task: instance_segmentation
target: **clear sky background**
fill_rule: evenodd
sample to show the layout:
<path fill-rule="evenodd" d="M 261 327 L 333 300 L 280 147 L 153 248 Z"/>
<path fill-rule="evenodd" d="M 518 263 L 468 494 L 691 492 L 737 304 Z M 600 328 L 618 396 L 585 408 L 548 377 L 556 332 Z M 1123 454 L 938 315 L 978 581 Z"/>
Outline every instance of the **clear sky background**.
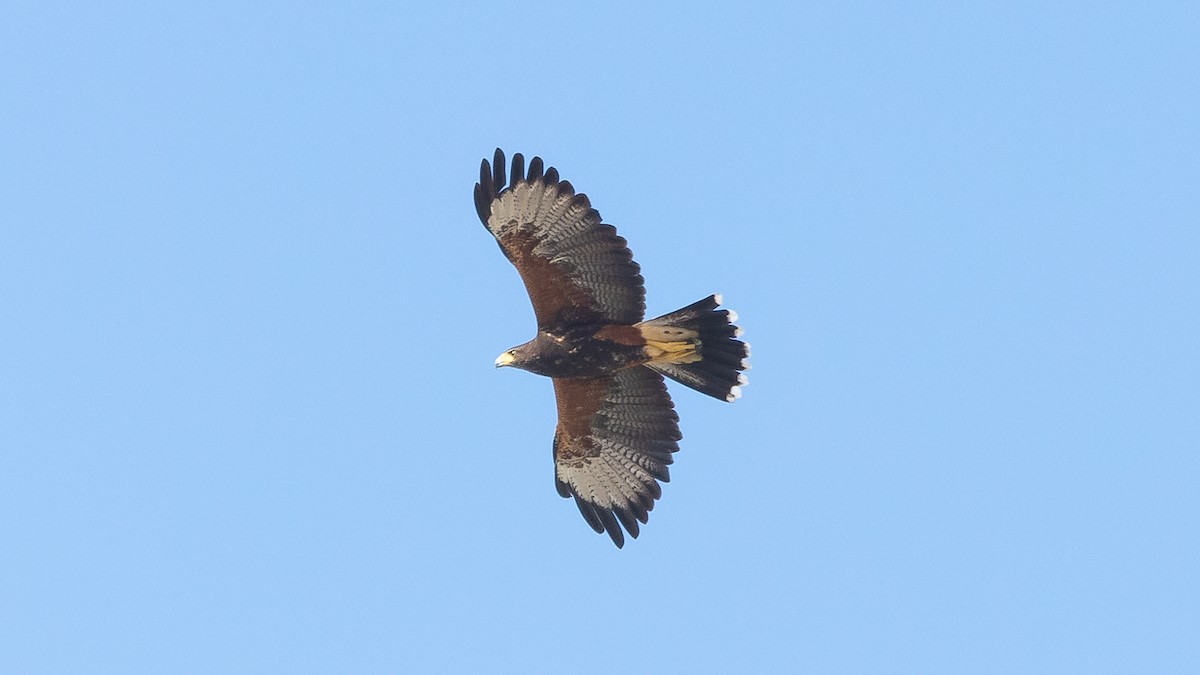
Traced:
<path fill-rule="evenodd" d="M 812 5 L 446 3 L 216 4 L 4 2 L 0 15 L 0 670 L 7 673 L 534 672 L 1200 672 L 1200 11 L 1195 3 L 903 3 Z M 533 336 L 533 316 L 519 279 L 475 217 L 471 196 L 480 160 L 499 146 L 553 163 L 628 239 L 647 279 L 649 312 L 664 313 L 718 290 L 741 316 L 755 365 L 743 399 L 730 406 L 672 384 L 685 437 L 663 497 L 639 539 L 618 551 L 554 491 L 550 447 L 556 412 L 548 380 L 492 366 L 496 354 Z"/>

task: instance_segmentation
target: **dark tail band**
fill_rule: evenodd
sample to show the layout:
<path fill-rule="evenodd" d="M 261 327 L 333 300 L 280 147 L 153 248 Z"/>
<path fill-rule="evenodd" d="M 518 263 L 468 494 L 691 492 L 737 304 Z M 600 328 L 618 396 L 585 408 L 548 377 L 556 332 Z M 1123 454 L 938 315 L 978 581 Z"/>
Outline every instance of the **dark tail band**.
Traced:
<path fill-rule="evenodd" d="M 657 318 L 646 321 L 639 325 L 681 328 L 698 333 L 700 359 L 690 363 L 650 362 L 647 366 L 691 388 L 719 399 L 731 402 L 741 396 L 741 387 L 748 383 L 743 371 L 748 369 L 749 345 L 738 339 L 742 332 L 734 323 L 738 316 L 730 310 L 717 309 L 721 301 L 721 295 L 713 295 L 688 306 Z"/>

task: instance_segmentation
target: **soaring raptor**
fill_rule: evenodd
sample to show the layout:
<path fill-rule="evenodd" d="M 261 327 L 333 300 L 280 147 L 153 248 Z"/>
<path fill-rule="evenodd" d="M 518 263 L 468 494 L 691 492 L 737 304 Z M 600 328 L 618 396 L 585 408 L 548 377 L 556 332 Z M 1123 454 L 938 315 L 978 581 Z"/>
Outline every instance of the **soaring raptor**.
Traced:
<path fill-rule="evenodd" d="M 732 311 L 719 309 L 720 295 L 712 295 L 677 311 L 646 321 L 644 280 L 625 240 L 592 208 L 588 199 L 535 156 L 526 164 L 522 154 L 515 154 L 507 170 L 504 153 L 498 148 L 491 164 L 484 158 L 473 196 L 478 216 L 518 271 L 530 297 L 538 324 L 535 339 L 502 353 L 495 366 L 512 366 L 550 377 L 555 389 L 558 418 L 553 444 L 556 489 L 563 498 L 573 497 L 584 519 L 598 533 L 607 532 L 618 549 L 624 545 L 622 527 L 635 539 L 662 491 L 657 481 L 669 481 L 668 467 L 681 439 L 676 412 L 663 380 L 664 375 L 705 394 L 730 402 L 739 397 L 749 352 Z"/>

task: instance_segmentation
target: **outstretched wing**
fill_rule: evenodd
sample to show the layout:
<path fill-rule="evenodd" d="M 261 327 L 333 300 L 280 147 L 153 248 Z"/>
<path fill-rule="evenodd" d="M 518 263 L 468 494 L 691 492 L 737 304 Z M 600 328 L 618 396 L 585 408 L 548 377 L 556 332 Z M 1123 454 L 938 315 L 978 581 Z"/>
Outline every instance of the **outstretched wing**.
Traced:
<path fill-rule="evenodd" d="M 618 548 L 624 546 L 623 526 L 634 539 L 639 535 L 639 521 L 644 524 L 661 492 L 658 481 L 669 482 L 668 465 L 672 463 L 681 436 L 675 411 L 662 376 L 644 367 L 640 366 L 620 371 L 612 377 L 592 379 L 553 379 L 559 415 L 554 444 L 557 491 L 564 497 L 573 496 L 582 516 L 596 532 L 607 532 Z"/>
<path fill-rule="evenodd" d="M 521 276 L 533 304 L 539 327 L 548 328 L 566 323 L 597 322 L 633 324 L 644 318 L 645 300 L 644 280 L 625 241 L 611 225 L 605 224 L 584 193 L 576 194 L 569 181 L 561 181 L 554 167 L 544 170 L 541 158 L 533 157 L 526 171 L 523 155 L 517 154 L 512 157 L 511 176 L 506 170 L 504 153 L 497 148 L 493 164 L 483 159 L 479 183 L 474 187 L 477 213 Z"/>

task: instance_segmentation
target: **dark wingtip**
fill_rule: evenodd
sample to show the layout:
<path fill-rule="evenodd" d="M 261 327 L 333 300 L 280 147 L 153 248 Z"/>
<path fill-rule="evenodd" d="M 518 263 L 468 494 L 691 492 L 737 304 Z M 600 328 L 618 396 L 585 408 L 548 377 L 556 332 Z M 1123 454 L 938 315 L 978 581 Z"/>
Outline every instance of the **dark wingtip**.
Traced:
<path fill-rule="evenodd" d="M 506 171 L 503 151 L 497 147 L 493 161 L 490 165 L 486 159 L 482 162 L 480 183 L 490 188 L 490 192 L 493 196 L 497 196 L 507 187 L 515 186 L 518 182 L 533 182 L 543 178 L 545 183 L 552 185 L 558 184 L 560 180 L 557 170 L 553 167 L 547 168 L 541 157 L 535 156 L 530 159 L 526 168 L 524 156 L 520 153 L 513 154 L 510 171 Z"/>
<path fill-rule="evenodd" d="M 489 217 L 490 217 L 491 199 L 486 193 L 482 185 L 476 184 L 474 191 L 474 199 L 477 215 L 485 226 Z"/>
<path fill-rule="evenodd" d="M 597 533 L 603 533 L 605 528 L 597 514 L 597 510 L 590 504 L 584 501 L 577 495 L 575 495 L 575 502 L 580 513 L 591 528 Z"/>
<path fill-rule="evenodd" d="M 529 161 L 527 170 L 524 156 L 520 153 L 514 154 L 510 163 L 506 164 L 505 154 L 501 148 L 496 148 L 491 162 L 485 158 L 481 161 L 479 181 L 476 186 L 475 200 L 477 212 L 482 222 L 486 225 L 491 212 L 491 202 L 507 189 L 521 182 L 531 182 L 543 178 L 547 184 L 556 184 L 559 180 L 557 171 L 552 167 L 545 171 L 543 159 L 536 156 Z"/>
<path fill-rule="evenodd" d="M 505 186 L 505 154 L 500 148 L 496 148 L 494 155 L 493 168 L 493 177 L 495 188 L 494 194 L 498 194 Z"/>
<path fill-rule="evenodd" d="M 596 508 L 595 511 L 614 544 L 619 548 L 622 548 L 624 544 L 624 535 L 616 518 L 611 510 L 603 508 Z"/>
<path fill-rule="evenodd" d="M 512 156 L 510 175 L 510 185 L 514 186 L 521 182 L 525 182 L 525 164 L 523 154 L 517 153 Z"/>
<path fill-rule="evenodd" d="M 488 160 L 486 158 L 481 161 L 480 170 L 480 178 L 477 185 L 481 186 L 485 192 L 490 194 L 494 193 L 493 174 Z"/>
<path fill-rule="evenodd" d="M 632 502 L 630 505 L 630 511 L 635 518 L 643 524 L 648 523 L 649 509 L 653 508 L 653 500 L 644 494 L 639 496 L 641 502 Z"/>
<path fill-rule="evenodd" d="M 635 539 L 639 536 L 639 526 L 638 521 L 632 511 L 627 509 L 615 509 L 615 513 L 621 524 L 628 532 L 631 537 Z"/>
<path fill-rule="evenodd" d="M 477 213 L 482 223 L 486 226 L 491 210 L 491 203 L 496 194 L 492 168 L 487 159 L 482 159 L 480 167 L 480 178 L 474 189 L 474 197 Z"/>

